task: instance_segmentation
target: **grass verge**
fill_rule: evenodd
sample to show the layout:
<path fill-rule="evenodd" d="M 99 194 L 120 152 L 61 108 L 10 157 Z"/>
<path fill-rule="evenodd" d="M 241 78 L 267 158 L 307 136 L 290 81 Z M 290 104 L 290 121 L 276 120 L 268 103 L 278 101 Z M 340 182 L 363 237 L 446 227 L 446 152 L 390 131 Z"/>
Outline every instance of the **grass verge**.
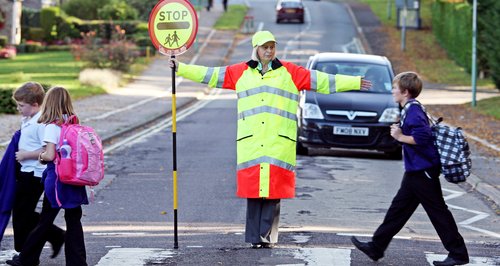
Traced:
<path fill-rule="evenodd" d="M 16 88 L 22 84 L 29 81 L 34 81 L 45 84 L 65 86 L 70 92 L 72 97 L 76 99 L 93 95 L 105 93 L 104 88 L 84 86 L 79 83 L 78 78 L 79 73 L 84 63 L 75 61 L 73 57 L 69 51 L 59 51 L 57 52 L 45 52 L 29 54 L 21 54 L 12 60 L 4 60 L 0 61 L 0 83 L 2 87 L 11 88 Z"/>
<path fill-rule="evenodd" d="M 495 117 L 495 119 L 500 120 L 500 108 L 497 107 L 500 106 L 500 97 L 493 97 L 491 98 L 485 99 L 478 101 L 475 110 L 483 114 L 489 115 Z"/>
<path fill-rule="evenodd" d="M 244 5 L 229 5 L 228 7 L 228 11 L 223 13 L 216 22 L 214 26 L 215 29 L 220 30 L 238 30 L 241 26 L 244 20 L 244 18 L 247 13 L 248 8 Z"/>

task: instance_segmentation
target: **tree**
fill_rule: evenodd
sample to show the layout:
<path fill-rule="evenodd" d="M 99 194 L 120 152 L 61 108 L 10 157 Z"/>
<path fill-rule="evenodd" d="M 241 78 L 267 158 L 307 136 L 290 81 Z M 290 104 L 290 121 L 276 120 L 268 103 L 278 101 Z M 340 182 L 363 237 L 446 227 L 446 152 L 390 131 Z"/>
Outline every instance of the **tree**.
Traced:
<path fill-rule="evenodd" d="M 62 8 L 68 15 L 76 17 L 81 19 L 85 19 L 90 20 L 99 19 L 98 10 L 106 5 L 112 1 L 110 0 L 71 0 L 63 2 Z"/>
<path fill-rule="evenodd" d="M 100 19 L 123 20 L 134 20 L 138 18 L 138 11 L 133 7 L 127 4 L 126 2 L 118 0 L 112 0 L 112 1 L 98 10 L 98 15 Z"/>

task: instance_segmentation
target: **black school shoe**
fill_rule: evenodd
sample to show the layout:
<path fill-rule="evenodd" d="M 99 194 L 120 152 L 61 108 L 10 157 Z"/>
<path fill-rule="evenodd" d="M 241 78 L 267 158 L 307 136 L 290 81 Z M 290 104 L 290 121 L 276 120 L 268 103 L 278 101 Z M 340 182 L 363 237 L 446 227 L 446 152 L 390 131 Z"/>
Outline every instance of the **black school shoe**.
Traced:
<path fill-rule="evenodd" d="M 52 248 L 53 252 L 50 258 L 56 258 L 60 252 L 63 245 L 65 241 L 65 232 L 62 232 L 61 237 L 57 242 L 52 243 Z"/>
<path fill-rule="evenodd" d="M 449 257 L 448 256 L 445 260 L 441 261 L 433 261 L 433 265 L 438 266 L 446 266 L 463 265 L 469 263 L 469 260 L 460 260 Z"/>
<path fill-rule="evenodd" d="M 355 247 L 361 251 L 369 257 L 374 261 L 378 261 L 379 259 L 383 257 L 383 253 L 377 252 L 370 243 L 366 242 L 362 242 L 357 239 L 356 237 L 352 236 L 351 238 L 351 242 L 353 243 Z"/>
<path fill-rule="evenodd" d="M 16 266 L 39 266 L 39 260 L 36 264 L 32 265 L 26 265 L 21 262 L 19 255 L 14 255 L 12 259 L 5 262 L 7 265 Z"/>

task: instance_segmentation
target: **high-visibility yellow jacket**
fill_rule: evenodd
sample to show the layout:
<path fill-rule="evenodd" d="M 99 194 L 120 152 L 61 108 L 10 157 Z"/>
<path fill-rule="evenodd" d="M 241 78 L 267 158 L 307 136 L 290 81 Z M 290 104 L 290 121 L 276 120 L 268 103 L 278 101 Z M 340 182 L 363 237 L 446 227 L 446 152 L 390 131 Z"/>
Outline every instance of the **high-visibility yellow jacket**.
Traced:
<path fill-rule="evenodd" d="M 291 198 L 295 195 L 296 138 L 297 130 L 297 119 L 296 115 L 299 101 L 298 90 L 310 90 L 325 94 L 351 90 L 360 90 L 361 77 L 341 75 L 332 75 L 318 71 L 306 69 L 292 63 L 274 59 L 271 64 L 272 69 L 262 75 L 257 68 L 259 62 L 253 61 L 245 62 L 223 67 L 208 67 L 179 63 L 177 74 L 194 81 L 207 84 L 212 87 L 236 90 L 238 98 L 237 147 L 237 196 L 244 198 L 266 198 L 270 199 Z"/>

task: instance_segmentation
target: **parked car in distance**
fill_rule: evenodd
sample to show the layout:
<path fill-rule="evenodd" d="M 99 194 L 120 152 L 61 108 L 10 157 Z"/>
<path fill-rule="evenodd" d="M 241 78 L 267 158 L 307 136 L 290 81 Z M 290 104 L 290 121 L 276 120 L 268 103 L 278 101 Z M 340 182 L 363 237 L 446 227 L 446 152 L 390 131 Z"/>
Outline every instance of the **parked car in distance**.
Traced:
<path fill-rule="evenodd" d="M 302 2 L 302 0 L 278 0 L 276 7 L 276 23 L 280 23 L 283 21 L 289 21 L 296 20 L 300 23 L 304 23 L 304 15 L 305 11 L 304 6 Z"/>
<path fill-rule="evenodd" d="M 390 61 L 385 57 L 372 55 L 341 53 L 320 53 L 310 57 L 306 69 L 317 70 L 331 74 L 340 74 L 362 76 L 372 82 L 372 88 L 367 91 L 352 91 L 325 95 L 309 91 L 301 91 L 298 112 L 298 126 L 297 149 L 298 154 L 307 155 L 310 148 L 331 148 L 366 149 L 382 151 L 394 158 L 398 159 L 402 158 L 401 145 L 390 136 L 390 125 L 398 121 L 400 112 L 398 105 L 394 102 L 391 92 L 394 73 Z"/>

